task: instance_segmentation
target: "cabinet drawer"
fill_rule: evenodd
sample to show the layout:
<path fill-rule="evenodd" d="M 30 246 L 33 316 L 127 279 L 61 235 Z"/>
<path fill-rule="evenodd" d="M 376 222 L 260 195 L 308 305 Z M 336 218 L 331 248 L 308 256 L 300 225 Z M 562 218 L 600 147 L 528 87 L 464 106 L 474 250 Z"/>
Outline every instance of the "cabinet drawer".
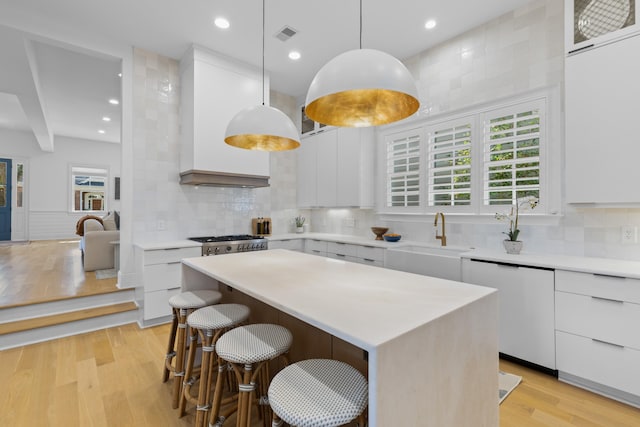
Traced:
<path fill-rule="evenodd" d="M 330 253 L 348 256 L 355 257 L 357 256 L 357 246 L 355 245 L 337 242 L 327 242 L 327 252 Z"/>
<path fill-rule="evenodd" d="M 640 397 L 640 391 L 640 351 L 625 347 L 616 346 L 571 334 L 558 331 L 556 335 L 556 352 L 557 369 L 563 372 L 630 393 Z"/>
<path fill-rule="evenodd" d="M 357 246 L 357 257 L 365 259 L 384 262 L 384 258 L 385 250 L 384 248 L 375 247 L 371 246 Z"/>
<path fill-rule="evenodd" d="M 367 258 L 356 258 L 357 262 L 367 265 L 371 265 L 380 267 L 384 267 L 384 262 L 383 260 L 379 260 Z"/>
<path fill-rule="evenodd" d="M 634 348 L 640 351 L 640 334 L 630 325 L 640 325 L 640 305 L 636 304 L 562 292 L 556 292 L 555 304 L 556 316 L 556 329 L 590 338 L 594 338 L 609 342 Z"/>
<path fill-rule="evenodd" d="M 145 266 L 144 271 L 144 287 L 145 291 L 151 291 L 181 287 L 181 272 L 182 270 L 180 261 L 176 261 L 171 263 L 159 264 Z"/>
<path fill-rule="evenodd" d="M 323 252 L 321 253 L 326 254 L 327 250 L 327 242 L 325 241 L 310 239 L 306 239 L 305 244 L 305 252 L 312 253 Z"/>
<path fill-rule="evenodd" d="M 556 270 L 555 280 L 556 282 L 556 290 L 561 291 L 598 297 L 615 300 L 624 301 L 640 304 L 640 280 L 628 278 L 560 270 Z"/>
<path fill-rule="evenodd" d="M 345 261 L 354 262 L 358 262 L 359 259 L 353 256 L 342 254 L 337 254 L 328 252 L 327 255 L 328 258 L 336 259 Z"/>
<path fill-rule="evenodd" d="M 201 256 L 202 252 L 201 247 L 191 247 L 187 248 L 172 248 L 152 250 L 144 250 L 144 265 L 149 265 L 173 262 L 179 261 L 184 258 L 195 257 Z"/>
<path fill-rule="evenodd" d="M 304 243 L 304 239 L 289 239 L 285 240 L 274 240 L 268 242 L 268 249 L 285 249 L 299 251 L 303 251 Z"/>
<path fill-rule="evenodd" d="M 168 303 L 168 299 L 180 292 L 180 287 L 175 289 L 167 289 L 144 293 L 144 319 L 147 320 L 172 315 L 172 310 Z"/>

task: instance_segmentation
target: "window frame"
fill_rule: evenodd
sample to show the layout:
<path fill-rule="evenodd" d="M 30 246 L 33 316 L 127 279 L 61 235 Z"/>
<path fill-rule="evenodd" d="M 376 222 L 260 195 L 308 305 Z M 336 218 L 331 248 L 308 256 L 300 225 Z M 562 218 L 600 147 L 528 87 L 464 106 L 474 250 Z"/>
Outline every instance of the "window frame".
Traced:
<path fill-rule="evenodd" d="M 540 203 L 535 211 L 526 215 L 545 217 L 561 215 L 563 150 L 562 127 L 561 88 L 557 85 L 530 91 L 453 111 L 425 116 L 416 115 L 413 120 L 406 120 L 400 123 L 384 126 L 379 129 L 379 140 L 384 148 L 378 150 L 379 161 L 377 166 L 381 172 L 378 179 L 381 190 L 377 192 L 378 196 L 376 210 L 379 215 L 388 215 L 386 219 L 392 220 L 394 215 L 430 216 L 438 212 L 452 214 L 460 220 L 466 216 L 470 218 L 490 217 L 494 221 L 493 215 L 505 209 L 507 205 L 483 205 L 484 179 L 484 126 L 483 119 L 487 113 L 516 107 L 528 103 L 541 103 L 544 109 L 540 113 L 541 118 L 540 153 Z M 472 132 L 476 132 L 472 144 L 472 178 L 472 204 L 468 206 L 429 206 L 427 190 L 429 175 L 428 166 L 428 134 L 433 128 L 462 120 L 466 117 L 473 117 Z M 426 135 L 421 141 L 424 146 L 423 153 L 421 197 L 422 203 L 420 209 L 392 208 L 386 206 L 387 175 L 386 170 L 386 140 L 391 135 L 422 128 Z"/>
<path fill-rule="evenodd" d="M 69 167 L 69 176 L 68 180 L 69 184 L 68 193 L 69 201 L 68 205 L 70 213 L 77 214 L 102 214 L 108 212 L 110 204 L 109 199 L 109 194 L 110 188 L 109 184 L 110 178 L 110 171 L 108 166 L 104 165 L 72 164 Z M 103 198 L 102 209 L 98 210 L 75 210 L 75 176 L 87 175 L 104 178 L 104 186 L 102 191 L 104 194 Z"/>

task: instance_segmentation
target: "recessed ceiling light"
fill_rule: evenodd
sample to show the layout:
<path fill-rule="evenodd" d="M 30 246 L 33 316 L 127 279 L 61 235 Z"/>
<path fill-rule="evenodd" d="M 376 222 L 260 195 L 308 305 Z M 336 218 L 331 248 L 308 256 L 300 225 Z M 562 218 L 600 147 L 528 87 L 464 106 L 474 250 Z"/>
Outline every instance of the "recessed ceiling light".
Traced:
<path fill-rule="evenodd" d="M 109 101 L 108 102 L 113 105 L 119 105 L 119 100 L 115 99 L 109 99 Z"/>
<path fill-rule="evenodd" d="M 301 55 L 300 52 L 296 51 L 291 51 L 288 56 L 289 58 L 293 60 L 297 60 L 300 59 Z"/>
<path fill-rule="evenodd" d="M 103 134 L 105 134 L 105 130 L 100 129 L 99 131 L 98 129 L 98 133 Z"/>
<path fill-rule="evenodd" d="M 121 78 L 122 77 L 122 73 L 121 72 L 116 75 Z"/>
<path fill-rule="evenodd" d="M 427 29 L 432 29 L 436 27 L 437 23 L 435 20 L 431 19 L 427 21 L 426 20 L 425 27 Z"/>
<path fill-rule="evenodd" d="M 226 18 L 222 17 L 217 17 L 214 21 L 214 23 L 217 27 L 222 29 L 226 29 L 230 27 L 230 23 L 229 22 Z"/>
<path fill-rule="evenodd" d="M 106 116 L 102 117 L 102 120 L 106 122 L 110 122 L 111 120 L 111 118 Z"/>

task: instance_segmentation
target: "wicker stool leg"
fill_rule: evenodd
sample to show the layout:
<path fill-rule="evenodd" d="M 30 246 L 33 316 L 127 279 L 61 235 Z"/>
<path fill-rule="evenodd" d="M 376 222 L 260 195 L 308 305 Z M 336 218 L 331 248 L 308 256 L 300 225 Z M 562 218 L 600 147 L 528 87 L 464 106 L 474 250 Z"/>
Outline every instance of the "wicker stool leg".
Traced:
<path fill-rule="evenodd" d="M 202 357 L 200 377 L 200 383 L 198 395 L 198 402 L 196 408 L 196 418 L 195 425 L 196 427 L 205 426 L 210 408 L 210 404 L 209 399 L 210 395 L 211 365 L 211 360 L 213 357 L 214 348 L 212 344 L 213 338 L 213 330 L 203 330 Z"/>
<path fill-rule="evenodd" d="M 180 309 L 179 311 L 177 335 L 178 339 L 176 359 L 175 367 L 172 408 L 177 409 L 179 406 L 179 402 L 182 390 L 185 365 L 184 360 L 186 345 L 186 331 L 188 326 L 186 322 L 187 313 L 187 309 Z"/>
<path fill-rule="evenodd" d="M 190 391 L 192 386 L 197 378 L 195 366 L 195 359 L 198 346 L 198 330 L 194 328 L 190 328 L 189 345 L 189 350 L 187 356 L 186 367 L 181 396 L 179 406 L 179 417 L 184 416 L 186 408 L 187 401 L 194 403 Z"/>
<path fill-rule="evenodd" d="M 242 381 L 239 385 L 238 406 L 236 427 L 247 427 L 247 402 L 250 406 L 249 398 L 256 385 L 251 384 L 252 364 L 245 364 L 244 367 Z"/>
<path fill-rule="evenodd" d="M 176 330 L 177 332 L 178 321 L 176 309 L 172 309 L 172 324 L 168 343 L 167 350 L 163 372 L 162 383 L 167 382 L 169 376 L 172 369 L 171 363 L 176 354 L 175 350 Z"/>

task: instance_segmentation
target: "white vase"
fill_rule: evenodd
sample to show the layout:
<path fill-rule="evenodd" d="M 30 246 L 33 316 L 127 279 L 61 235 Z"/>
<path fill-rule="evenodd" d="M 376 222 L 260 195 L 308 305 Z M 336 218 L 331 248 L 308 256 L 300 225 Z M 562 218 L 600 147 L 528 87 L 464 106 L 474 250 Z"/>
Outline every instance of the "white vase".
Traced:
<path fill-rule="evenodd" d="M 296 227 L 296 233 L 303 233 L 304 231 L 304 227 L 302 226 L 298 227 Z"/>
<path fill-rule="evenodd" d="M 504 240 L 503 243 L 505 249 L 508 254 L 519 254 L 522 249 L 523 245 L 523 241 L 518 241 Z"/>

